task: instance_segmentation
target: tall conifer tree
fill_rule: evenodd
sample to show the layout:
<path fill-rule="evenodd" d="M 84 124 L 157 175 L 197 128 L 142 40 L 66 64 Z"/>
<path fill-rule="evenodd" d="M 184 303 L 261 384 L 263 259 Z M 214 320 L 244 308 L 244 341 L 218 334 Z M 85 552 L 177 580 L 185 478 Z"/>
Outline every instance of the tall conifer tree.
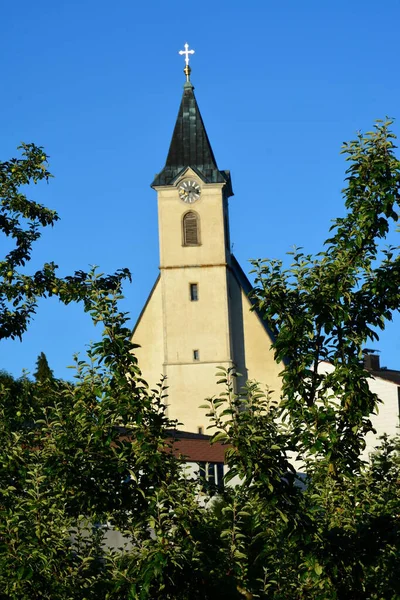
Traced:
<path fill-rule="evenodd" d="M 37 383 L 42 383 L 49 380 L 53 380 L 54 378 L 53 370 L 49 366 L 47 358 L 44 352 L 41 352 L 38 357 L 36 363 L 36 370 L 34 374 Z"/>

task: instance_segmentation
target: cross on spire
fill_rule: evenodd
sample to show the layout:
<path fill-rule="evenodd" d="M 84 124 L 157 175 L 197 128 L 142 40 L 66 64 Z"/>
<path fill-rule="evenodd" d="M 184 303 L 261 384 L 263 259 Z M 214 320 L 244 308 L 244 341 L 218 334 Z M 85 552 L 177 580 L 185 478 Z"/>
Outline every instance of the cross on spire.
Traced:
<path fill-rule="evenodd" d="M 179 54 L 185 56 L 185 63 L 184 74 L 185 72 L 187 82 L 191 81 L 190 80 L 190 75 L 191 69 L 189 65 L 189 56 L 190 54 L 194 54 L 195 52 L 193 49 L 189 50 L 189 46 L 187 42 L 184 45 L 185 50 L 183 50 L 179 51 Z"/>
<path fill-rule="evenodd" d="M 178 51 L 180 55 L 185 55 L 185 61 L 187 67 L 189 64 L 189 54 L 193 54 L 196 52 L 192 49 L 193 50 L 189 50 L 189 46 L 188 43 L 185 43 L 184 46 L 185 50 Z"/>

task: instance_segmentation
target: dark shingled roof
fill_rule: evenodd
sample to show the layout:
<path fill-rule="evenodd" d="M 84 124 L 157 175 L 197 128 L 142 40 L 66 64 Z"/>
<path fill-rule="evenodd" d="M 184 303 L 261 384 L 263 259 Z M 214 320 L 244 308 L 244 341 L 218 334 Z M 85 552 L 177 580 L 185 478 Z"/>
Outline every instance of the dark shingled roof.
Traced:
<path fill-rule="evenodd" d="M 204 125 L 194 93 L 194 88 L 190 82 L 186 82 L 180 107 L 172 138 L 166 163 L 164 168 L 153 181 L 152 186 L 169 185 L 173 183 L 177 176 L 189 166 L 207 183 L 224 183 L 229 182 L 229 173 L 218 169 L 216 162 Z"/>
<path fill-rule="evenodd" d="M 375 377 L 378 377 L 387 381 L 389 381 L 396 384 L 400 386 L 400 371 L 382 368 L 383 369 L 378 370 L 374 370 L 368 369 L 368 372 Z"/>

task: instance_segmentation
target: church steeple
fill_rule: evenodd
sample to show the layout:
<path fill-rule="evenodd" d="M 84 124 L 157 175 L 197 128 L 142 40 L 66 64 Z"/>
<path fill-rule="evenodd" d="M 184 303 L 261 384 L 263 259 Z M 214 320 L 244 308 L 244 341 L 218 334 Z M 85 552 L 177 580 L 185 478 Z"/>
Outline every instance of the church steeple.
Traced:
<path fill-rule="evenodd" d="M 230 181 L 229 172 L 219 170 L 208 137 L 194 93 L 194 88 L 190 80 L 190 74 L 191 70 L 188 64 L 188 54 L 195 52 L 187 50 L 189 45 L 185 44 L 185 51 L 179 52 L 186 55 L 186 65 L 184 71 L 187 79 L 184 85 L 184 90 L 172 138 L 165 166 L 153 181 L 152 186 L 172 185 L 175 180 L 187 167 L 191 167 L 205 183 L 226 183 Z"/>
<path fill-rule="evenodd" d="M 272 340 L 257 312 L 251 312 L 248 296 L 251 286 L 232 255 L 229 232 L 229 198 L 232 194 L 229 171 L 219 171 L 203 122 L 190 79 L 189 57 L 193 52 L 185 43 L 185 81 L 182 98 L 165 166 L 155 179 L 153 185 L 157 194 L 160 258 L 159 266 L 160 274 L 135 328 L 133 337 L 142 371 L 151 388 L 155 389 L 161 373 L 167 378 L 168 390 L 167 413 L 170 418 L 177 419 L 185 431 L 194 432 L 204 429 L 209 423 L 204 410 L 198 408 L 204 399 L 221 394 L 215 378 L 216 370 L 221 367 L 228 369 L 235 365 L 242 378 L 237 380 L 238 390 L 247 379 L 268 383 L 275 390 L 280 389 L 278 375 L 282 367 L 275 364 L 273 352 L 270 348 Z"/>

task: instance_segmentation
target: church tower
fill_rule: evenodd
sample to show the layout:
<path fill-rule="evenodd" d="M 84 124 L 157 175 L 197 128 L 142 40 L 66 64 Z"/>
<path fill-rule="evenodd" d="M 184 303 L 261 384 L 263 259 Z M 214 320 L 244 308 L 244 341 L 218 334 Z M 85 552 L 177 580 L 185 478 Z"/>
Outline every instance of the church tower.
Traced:
<path fill-rule="evenodd" d="M 163 375 L 167 377 L 168 393 L 168 415 L 179 420 L 186 431 L 205 432 L 207 421 L 204 409 L 198 409 L 205 399 L 222 391 L 215 383 L 217 366 L 234 367 L 243 375 L 243 382 L 250 377 L 264 383 L 276 390 L 280 388 L 278 374 L 281 369 L 275 363 L 270 349 L 271 337 L 263 322 L 255 312 L 250 312 L 251 306 L 247 296 L 251 286 L 230 251 L 228 199 L 233 195 L 229 171 L 219 171 L 203 122 L 190 80 L 190 68 L 188 64 L 189 47 L 185 44 L 186 66 L 183 94 L 165 166 L 153 181 L 152 186 L 157 193 L 160 255 L 160 273 L 133 332 L 133 341 L 141 346 L 136 351 L 144 377 L 153 388 Z"/>

